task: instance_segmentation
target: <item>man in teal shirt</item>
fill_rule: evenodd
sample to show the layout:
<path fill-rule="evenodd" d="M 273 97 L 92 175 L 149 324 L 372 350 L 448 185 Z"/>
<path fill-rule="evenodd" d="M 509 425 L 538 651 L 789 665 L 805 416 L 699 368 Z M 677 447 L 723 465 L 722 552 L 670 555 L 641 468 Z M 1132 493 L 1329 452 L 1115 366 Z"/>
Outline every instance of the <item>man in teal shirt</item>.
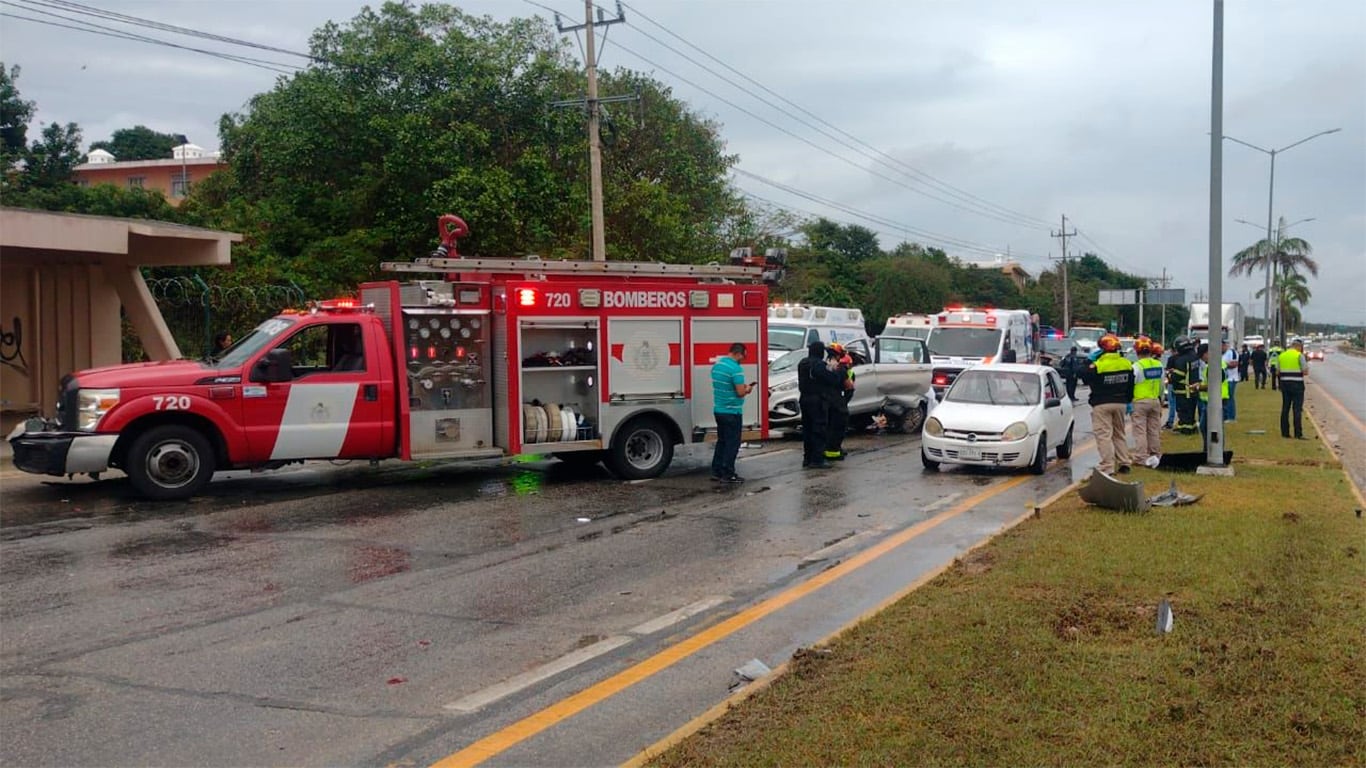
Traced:
<path fill-rule="evenodd" d="M 740 483 L 744 480 L 736 474 L 735 465 L 740 445 L 743 419 L 744 397 L 753 390 L 754 384 L 746 383 L 741 363 L 746 357 L 746 344 L 734 343 L 727 354 L 718 358 L 711 370 L 715 418 L 717 426 L 717 438 L 712 463 L 712 479 L 717 482 Z"/>

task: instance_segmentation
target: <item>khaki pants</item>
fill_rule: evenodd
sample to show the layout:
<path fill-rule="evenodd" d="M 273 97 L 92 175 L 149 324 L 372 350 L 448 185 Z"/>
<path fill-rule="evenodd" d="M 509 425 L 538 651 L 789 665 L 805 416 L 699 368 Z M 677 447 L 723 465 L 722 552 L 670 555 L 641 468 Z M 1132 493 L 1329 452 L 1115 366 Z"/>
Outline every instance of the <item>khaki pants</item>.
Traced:
<path fill-rule="evenodd" d="M 1131 422 L 1135 445 L 1134 461 L 1141 462 L 1150 457 L 1160 455 L 1160 436 L 1162 424 L 1162 407 L 1158 399 L 1140 399 L 1134 401 Z"/>
<path fill-rule="evenodd" d="M 1131 462 L 1128 450 L 1125 423 L 1126 404 L 1107 403 L 1092 407 L 1093 431 L 1096 439 L 1100 460 L 1098 467 L 1102 472 L 1113 474 L 1119 466 L 1129 466 Z"/>

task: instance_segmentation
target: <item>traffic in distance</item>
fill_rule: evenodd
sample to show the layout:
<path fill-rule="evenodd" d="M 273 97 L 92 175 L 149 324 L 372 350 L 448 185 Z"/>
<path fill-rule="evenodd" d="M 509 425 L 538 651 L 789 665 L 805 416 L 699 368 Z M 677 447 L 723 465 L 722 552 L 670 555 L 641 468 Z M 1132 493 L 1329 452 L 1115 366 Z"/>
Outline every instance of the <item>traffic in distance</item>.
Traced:
<path fill-rule="evenodd" d="M 887 318 L 882 335 L 870 338 L 860 309 L 770 303 L 769 286 L 783 275 L 783 254 L 736 251 L 728 265 L 682 265 L 459 258 L 455 246 L 468 227 L 450 215 L 439 224 L 443 245 L 429 258 L 383 264 L 385 271 L 421 275 L 423 279 L 362 283 L 352 297 L 320 301 L 270 318 L 209 359 L 121 365 L 71 373 L 61 381 L 57 413 L 20 424 L 9 437 L 16 466 L 30 473 L 60 476 L 124 471 L 138 494 L 151 499 L 178 499 L 196 495 L 218 470 L 275 468 L 309 460 L 482 460 L 546 454 L 580 466 L 602 462 L 617 478 L 635 480 L 657 477 L 668 468 L 678 445 L 706 442 L 718 434 L 710 370 L 735 344 L 744 345 L 739 370 L 761 396 L 744 400 L 741 429 L 748 440 L 801 432 L 812 416 L 803 412 L 802 361 L 820 347 L 822 365 L 840 369 L 839 429 L 923 432 L 925 469 L 955 462 L 1041 470 L 1049 452 L 1066 459 L 1074 442 L 1072 411 L 1077 381 L 1109 330 L 1079 323 L 1064 336 L 1026 309 L 959 307 Z M 1221 314 L 1223 336 L 1236 350 L 1244 341 L 1242 308 L 1232 303 Z M 1209 338 L 1209 306 L 1194 304 L 1188 334 L 1193 340 Z M 1121 337 L 1118 351 L 1133 361 L 1137 340 Z"/>

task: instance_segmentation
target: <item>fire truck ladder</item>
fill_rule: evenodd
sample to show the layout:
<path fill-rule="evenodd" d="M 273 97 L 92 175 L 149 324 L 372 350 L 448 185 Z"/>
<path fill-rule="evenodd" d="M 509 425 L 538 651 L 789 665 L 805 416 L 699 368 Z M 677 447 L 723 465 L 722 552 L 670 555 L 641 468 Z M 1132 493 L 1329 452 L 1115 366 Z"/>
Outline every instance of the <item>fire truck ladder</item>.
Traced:
<path fill-rule="evenodd" d="M 673 264 L 630 262 L 577 261 L 563 260 L 549 261 L 540 259 L 419 258 L 409 262 L 382 262 L 381 270 L 395 272 L 519 274 L 532 276 L 578 274 L 591 275 L 625 275 L 735 279 L 760 280 L 763 272 L 762 267 L 725 264 Z"/>

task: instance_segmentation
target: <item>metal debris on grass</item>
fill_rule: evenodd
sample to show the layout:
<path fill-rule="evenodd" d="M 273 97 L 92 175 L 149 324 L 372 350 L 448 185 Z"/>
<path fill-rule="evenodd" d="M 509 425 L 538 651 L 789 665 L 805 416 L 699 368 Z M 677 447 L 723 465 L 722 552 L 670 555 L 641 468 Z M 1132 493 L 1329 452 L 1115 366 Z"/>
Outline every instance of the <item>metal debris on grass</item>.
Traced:
<path fill-rule="evenodd" d="M 1160 506 L 1165 507 L 1190 505 L 1196 503 L 1204 494 L 1195 495 L 1179 492 L 1174 478 L 1168 490 L 1148 499 L 1148 503 L 1152 506 Z"/>

